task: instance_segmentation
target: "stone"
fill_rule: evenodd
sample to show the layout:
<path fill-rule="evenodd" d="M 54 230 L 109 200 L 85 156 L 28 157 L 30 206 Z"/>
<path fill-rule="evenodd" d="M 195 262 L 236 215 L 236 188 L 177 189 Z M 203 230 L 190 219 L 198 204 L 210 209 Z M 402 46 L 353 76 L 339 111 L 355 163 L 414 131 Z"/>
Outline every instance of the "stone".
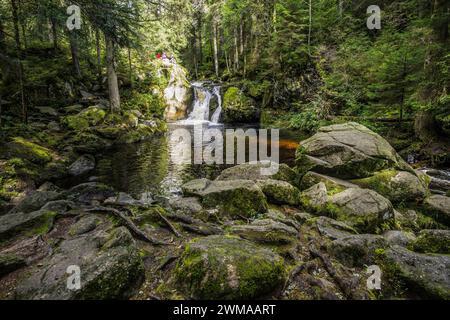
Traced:
<path fill-rule="evenodd" d="M 424 202 L 424 206 L 427 214 L 431 216 L 436 220 L 450 227 L 450 197 L 439 195 L 433 195 L 426 198 Z"/>
<path fill-rule="evenodd" d="M 345 180 L 328 176 L 310 171 L 303 176 L 301 183 L 301 189 L 303 190 L 308 189 L 317 184 L 323 182 L 328 189 L 334 189 L 336 188 L 342 190 L 349 188 L 357 188 L 358 185 L 349 182 Z"/>
<path fill-rule="evenodd" d="M 108 232 L 100 228 L 62 241 L 52 255 L 47 257 L 31 270 L 27 276 L 19 281 L 16 290 L 16 298 L 23 300 L 91 300 L 114 299 L 124 299 L 129 297 L 134 287 L 141 282 L 143 271 L 143 264 L 130 233 L 125 227 L 119 227 Z M 81 290 L 67 290 L 67 268 L 72 265 L 79 266 L 81 271 Z"/>
<path fill-rule="evenodd" d="M 89 155 L 84 155 L 80 157 L 77 160 L 69 166 L 68 171 L 70 175 L 75 176 L 80 176 L 88 173 L 95 169 L 96 163 L 95 164 L 95 159 L 93 156 Z"/>
<path fill-rule="evenodd" d="M 284 284 L 286 273 L 284 267 L 284 262 L 282 258 L 268 249 L 262 248 L 246 240 L 228 236 L 211 236 L 189 242 L 175 270 L 175 276 L 176 282 L 180 288 L 189 298 L 198 299 L 221 299 L 225 300 L 240 299 L 252 299 L 265 297 Z"/>
<path fill-rule="evenodd" d="M 388 246 L 386 241 L 382 236 L 365 234 L 353 235 L 335 240 L 330 244 L 329 249 L 330 253 L 338 260 L 345 265 L 349 267 L 362 267 L 365 265 L 371 265 L 375 263 L 378 253 L 383 252 Z"/>
<path fill-rule="evenodd" d="M 45 115 L 53 116 L 54 117 L 58 117 L 59 115 L 59 114 L 54 108 L 48 107 L 36 107 L 37 110 L 41 113 Z"/>
<path fill-rule="evenodd" d="M 23 259 L 14 255 L 10 254 L 0 254 L 0 278 L 12 272 L 25 266 L 27 262 Z"/>
<path fill-rule="evenodd" d="M 408 247 L 410 244 L 416 240 L 416 236 L 413 233 L 404 231 L 394 230 L 390 230 L 383 233 L 383 236 L 389 244 L 390 245 L 396 245 L 404 247 Z"/>
<path fill-rule="evenodd" d="M 277 204 L 286 204 L 296 206 L 300 203 L 300 191 L 289 183 L 285 181 L 281 181 L 269 179 L 265 180 L 258 180 L 257 184 L 265 195 L 270 203 Z"/>
<path fill-rule="evenodd" d="M 417 238 L 411 245 L 411 247 L 414 251 L 422 253 L 431 253 L 450 254 L 450 230 L 421 230 Z"/>
<path fill-rule="evenodd" d="M 23 138 L 19 137 L 14 137 L 12 141 L 6 144 L 6 156 L 9 158 L 19 158 L 27 160 L 33 163 L 42 165 L 47 163 L 52 160 L 52 156 L 50 150 L 44 147 Z"/>
<path fill-rule="evenodd" d="M 363 188 L 371 189 L 377 192 L 387 198 L 391 201 L 396 203 L 403 202 L 415 202 L 422 201 L 427 195 L 429 193 L 427 184 L 416 175 L 405 171 L 389 170 L 386 170 L 376 173 L 372 176 L 364 179 L 352 180 L 352 182 Z"/>
<path fill-rule="evenodd" d="M 94 182 L 84 183 L 73 187 L 67 191 L 63 192 L 62 195 L 67 198 L 67 200 L 81 203 L 90 204 L 94 201 L 95 202 L 102 202 L 116 195 L 116 192 L 110 187 L 106 185 L 100 183 Z"/>
<path fill-rule="evenodd" d="M 242 164 L 223 170 L 219 176 L 216 180 L 237 180 L 241 179 L 246 180 L 251 180 L 255 181 L 260 180 L 264 180 L 268 179 L 285 181 L 295 185 L 296 173 L 290 167 L 285 164 L 279 164 L 269 161 L 261 161 L 256 163 L 254 162 L 246 163 Z M 278 165 L 278 170 L 275 174 L 271 175 L 265 175 L 263 170 L 270 168 L 276 168 Z"/>
<path fill-rule="evenodd" d="M 401 158 L 387 141 L 377 134 L 360 124 L 352 122 L 334 125 L 320 128 L 317 134 L 306 140 L 301 142 L 297 154 L 297 166 L 300 171 L 306 172 L 311 170 L 319 173 L 328 174 L 339 178 L 348 179 L 366 178 L 383 169 L 396 169 L 402 171 L 414 172 L 412 168 Z"/>
<path fill-rule="evenodd" d="M 259 119 L 260 113 L 258 109 L 254 106 L 254 101 L 250 98 L 245 95 L 239 88 L 231 87 L 227 89 L 224 95 L 223 102 L 223 109 L 222 114 L 224 123 L 248 123 L 257 122 Z"/>
<path fill-rule="evenodd" d="M 34 212 L 28 213 L 10 213 L 6 215 L 0 216 L 0 242 L 5 241 L 17 236 L 25 235 L 44 234 L 48 232 L 52 228 L 53 224 L 55 213 L 50 211 L 39 210 Z"/>
<path fill-rule="evenodd" d="M 41 210 L 54 212 L 60 215 L 62 215 L 71 210 L 76 208 L 75 204 L 71 201 L 63 200 L 56 200 L 58 201 L 53 201 L 49 202 L 42 207 Z"/>
<path fill-rule="evenodd" d="M 168 200 L 171 207 L 175 210 L 180 211 L 186 214 L 191 214 L 189 215 L 200 213 L 203 209 L 203 208 L 198 198 L 192 197 L 190 197 L 186 198 L 180 198 Z"/>
<path fill-rule="evenodd" d="M 182 187 L 185 195 L 193 195 L 201 197 L 202 204 L 209 208 L 219 207 L 220 213 L 234 217 L 252 217 L 267 212 L 267 204 L 266 199 L 262 191 L 253 181 L 247 180 L 213 181 L 203 179 L 190 181 Z"/>
<path fill-rule="evenodd" d="M 413 252 L 405 248 L 398 246 L 395 246 L 385 251 L 380 262 L 384 277 L 388 278 L 391 282 L 394 280 L 407 285 L 403 290 L 407 290 L 414 287 L 413 295 L 423 299 L 450 299 L 450 256 L 446 255 L 430 255 Z"/>
<path fill-rule="evenodd" d="M 47 203 L 60 197 L 60 193 L 55 191 L 35 191 L 28 195 L 12 209 L 9 213 L 19 213 L 17 212 L 27 213 L 39 210 Z"/>
<path fill-rule="evenodd" d="M 323 182 L 321 182 L 302 192 L 300 197 L 301 203 L 304 208 L 309 209 L 313 211 L 320 211 L 323 206 L 325 206 L 328 200 L 328 193 L 327 195 L 328 190 Z"/>
<path fill-rule="evenodd" d="M 357 231 L 343 222 L 337 221 L 328 217 L 322 216 L 317 218 L 316 223 L 317 228 L 321 236 L 325 237 L 329 239 L 334 240 L 344 238 L 352 235 L 357 234 Z"/>
<path fill-rule="evenodd" d="M 239 235 L 242 238 L 252 241 L 260 243 L 277 244 L 281 245 L 285 244 L 289 244 L 293 242 L 297 239 L 298 235 L 298 231 L 294 228 L 283 223 L 269 219 L 263 219 L 261 220 L 254 220 L 251 224 L 247 225 L 236 225 L 231 227 L 230 232 L 233 234 Z"/>

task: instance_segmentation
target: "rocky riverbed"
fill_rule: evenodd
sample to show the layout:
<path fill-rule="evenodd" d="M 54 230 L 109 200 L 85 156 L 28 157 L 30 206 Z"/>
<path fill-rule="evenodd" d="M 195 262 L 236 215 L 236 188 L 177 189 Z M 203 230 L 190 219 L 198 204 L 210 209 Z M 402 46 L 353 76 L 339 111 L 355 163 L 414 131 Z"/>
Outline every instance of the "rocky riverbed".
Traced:
<path fill-rule="evenodd" d="M 263 176 L 260 169 L 271 163 L 247 163 L 224 170 L 215 180 L 201 179 L 190 181 L 183 185 L 183 196 L 174 198 L 144 197 L 138 199 L 97 182 L 84 183 L 64 190 L 47 181 L 0 218 L 0 299 L 360 299 L 429 298 L 450 299 L 450 198 L 440 194 L 432 194 L 429 188 L 430 178 L 409 166 L 381 136 L 356 123 L 345 123 L 321 128 L 314 136 L 300 143 L 295 166 L 280 165 L 280 171 L 274 176 Z M 381 269 L 381 290 L 372 290 L 367 285 L 368 267 L 376 265 Z M 81 286 L 79 290 L 67 289 L 68 266 L 79 266 L 81 273 Z M 76 174 L 91 170 L 95 164 L 91 157 L 85 155 L 70 166 L 69 171 Z"/>

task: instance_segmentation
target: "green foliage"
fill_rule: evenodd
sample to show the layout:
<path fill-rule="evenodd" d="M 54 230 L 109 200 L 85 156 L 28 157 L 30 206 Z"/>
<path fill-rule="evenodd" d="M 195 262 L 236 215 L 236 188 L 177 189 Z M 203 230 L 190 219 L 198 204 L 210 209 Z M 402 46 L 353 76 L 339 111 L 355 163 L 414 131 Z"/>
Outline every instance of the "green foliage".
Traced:
<path fill-rule="evenodd" d="M 305 131 L 308 132 L 315 132 L 318 128 L 320 123 L 318 118 L 317 113 L 311 110 L 307 110 L 307 111 L 302 112 L 293 116 L 290 120 L 289 128 Z"/>

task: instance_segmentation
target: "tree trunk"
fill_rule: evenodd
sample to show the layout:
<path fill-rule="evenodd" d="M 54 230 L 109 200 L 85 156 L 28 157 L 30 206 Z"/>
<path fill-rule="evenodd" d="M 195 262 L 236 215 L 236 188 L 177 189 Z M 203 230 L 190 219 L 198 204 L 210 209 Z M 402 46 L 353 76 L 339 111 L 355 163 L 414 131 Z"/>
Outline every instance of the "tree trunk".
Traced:
<path fill-rule="evenodd" d="M 131 87 L 133 87 L 133 80 L 132 71 L 133 73 L 132 64 L 131 49 L 132 48 L 128 47 L 128 56 L 129 72 L 129 79 Z"/>
<path fill-rule="evenodd" d="M 11 0 L 12 16 L 13 20 L 14 32 L 14 36 L 16 45 L 16 49 L 20 55 L 21 49 L 20 32 L 19 27 L 18 8 L 17 0 Z"/>
<path fill-rule="evenodd" d="M 312 24 L 312 0 L 309 0 L 309 23 L 308 40 L 308 52 L 311 57 L 311 42 Z"/>
<path fill-rule="evenodd" d="M 3 21 L 1 19 L 0 22 L 0 53 L 4 51 L 5 47 L 5 37 Z"/>
<path fill-rule="evenodd" d="M 98 29 L 96 29 L 95 33 L 96 41 L 96 45 L 97 63 L 97 75 L 99 84 L 103 83 L 102 82 L 102 75 L 101 52 L 100 37 L 100 33 Z"/>
<path fill-rule="evenodd" d="M 218 43 L 217 36 L 218 38 L 217 24 L 214 20 L 213 23 L 213 37 L 214 61 L 215 71 L 216 77 L 219 77 L 219 67 L 218 48 Z"/>
<path fill-rule="evenodd" d="M 76 31 L 70 31 L 69 35 L 70 47 L 71 51 L 72 63 L 74 70 L 75 73 L 77 77 L 81 78 L 81 70 L 79 58 L 79 52 Z"/>
<path fill-rule="evenodd" d="M 234 36 L 234 44 L 235 50 L 234 61 L 235 71 L 238 71 L 239 67 L 239 55 L 238 38 L 238 33 L 237 29 L 235 29 Z"/>
<path fill-rule="evenodd" d="M 105 34 L 106 48 L 107 73 L 108 79 L 108 83 L 109 97 L 111 112 L 116 112 L 120 111 L 120 98 L 117 75 L 115 70 L 114 53 L 114 43 L 112 39 Z"/>

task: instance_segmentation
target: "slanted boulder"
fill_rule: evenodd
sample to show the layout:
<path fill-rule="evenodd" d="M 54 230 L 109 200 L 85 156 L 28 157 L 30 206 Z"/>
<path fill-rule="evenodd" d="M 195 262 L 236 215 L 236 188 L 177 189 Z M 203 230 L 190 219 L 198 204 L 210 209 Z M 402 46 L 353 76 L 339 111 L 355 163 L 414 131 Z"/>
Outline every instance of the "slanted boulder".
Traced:
<path fill-rule="evenodd" d="M 186 195 L 192 195 L 200 197 L 204 206 L 211 208 L 218 207 L 221 213 L 227 215 L 234 217 L 252 217 L 267 212 L 267 202 L 263 192 L 253 181 L 247 180 L 212 181 L 201 179 L 189 182 L 183 186 L 183 190 Z"/>
<path fill-rule="evenodd" d="M 289 244 L 295 241 L 298 237 L 298 233 L 296 229 L 283 223 L 269 219 L 263 219 L 261 220 L 254 220 L 251 224 L 247 225 L 236 225 L 230 228 L 230 232 L 248 240 L 261 243 L 278 244 Z"/>
<path fill-rule="evenodd" d="M 95 169 L 95 165 L 96 165 L 94 156 L 89 155 L 86 155 L 79 157 L 76 161 L 69 166 L 68 171 L 70 175 L 75 176 L 80 176 L 89 172 Z"/>
<path fill-rule="evenodd" d="M 306 173 L 303 177 L 301 181 L 301 186 L 300 184 L 302 190 L 308 189 L 317 184 L 323 182 L 328 189 L 338 189 L 343 190 L 349 188 L 356 188 L 359 186 L 355 184 L 342 179 L 336 178 L 328 176 L 311 171 Z"/>
<path fill-rule="evenodd" d="M 317 134 L 306 140 L 301 142 L 297 154 L 297 167 L 304 172 L 311 170 L 320 173 L 329 174 L 333 176 L 345 179 L 355 179 L 368 177 L 379 171 L 386 169 L 396 169 L 402 171 L 414 172 L 412 168 L 401 158 L 390 144 L 380 136 L 364 126 L 353 122 L 334 125 L 320 128 Z"/>
<path fill-rule="evenodd" d="M 410 232 L 397 230 L 389 230 L 384 233 L 383 236 L 389 244 L 390 245 L 396 245 L 404 247 L 408 247 L 410 244 L 416 240 L 416 238 L 414 234 Z"/>
<path fill-rule="evenodd" d="M 20 212 L 25 213 L 32 212 L 40 209 L 47 203 L 58 198 L 60 195 L 60 193 L 53 191 L 35 191 L 27 196 L 15 207 L 9 213 L 16 213 Z"/>
<path fill-rule="evenodd" d="M 352 235 L 357 234 L 357 231 L 353 228 L 342 222 L 329 218 L 330 217 L 321 216 L 315 221 L 317 229 L 321 236 L 334 240 L 338 239 L 345 238 Z"/>
<path fill-rule="evenodd" d="M 11 213 L 0 217 L 0 242 L 9 240 L 13 237 L 24 235 L 44 234 L 50 230 L 53 225 L 54 218 L 56 214 L 54 212 L 43 210 L 33 212 L 29 213 Z"/>
<path fill-rule="evenodd" d="M 7 158 L 18 158 L 27 160 L 33 163 L 42 165 L 47 163 L 52 160 L 52 155 L 49 149 L 48 149 L 33 142 L 20 137 L 14 137 L 12 141 L 6 144 L 6 154 Z"/>
<path fill-rule="evenodd" d="M 106 185 L 99 183 L 93 182 L 88 183 L 84 183 L 76 186 L 62 193 L 63 196 L 67 198 L 67 200 L 77 202 L 89 204 L 93 202 L 102 202 L 111 197 L 115 196 L 116 192 L 110 187 Z"/>
<path fill-rule="evenodd" d="M 251 299 L 267 297 L 284 283 L 285 275 L 284 262 L 282 258 L 268 249 L 262 248 L 246 240 L 228 236 L 209 236 L 192 242 L 188 244 L 175 270 L 175 280 L 179 287 L 189 298 L 198 299 L 222 299 L 226 300 L 239 299 Z"/>

